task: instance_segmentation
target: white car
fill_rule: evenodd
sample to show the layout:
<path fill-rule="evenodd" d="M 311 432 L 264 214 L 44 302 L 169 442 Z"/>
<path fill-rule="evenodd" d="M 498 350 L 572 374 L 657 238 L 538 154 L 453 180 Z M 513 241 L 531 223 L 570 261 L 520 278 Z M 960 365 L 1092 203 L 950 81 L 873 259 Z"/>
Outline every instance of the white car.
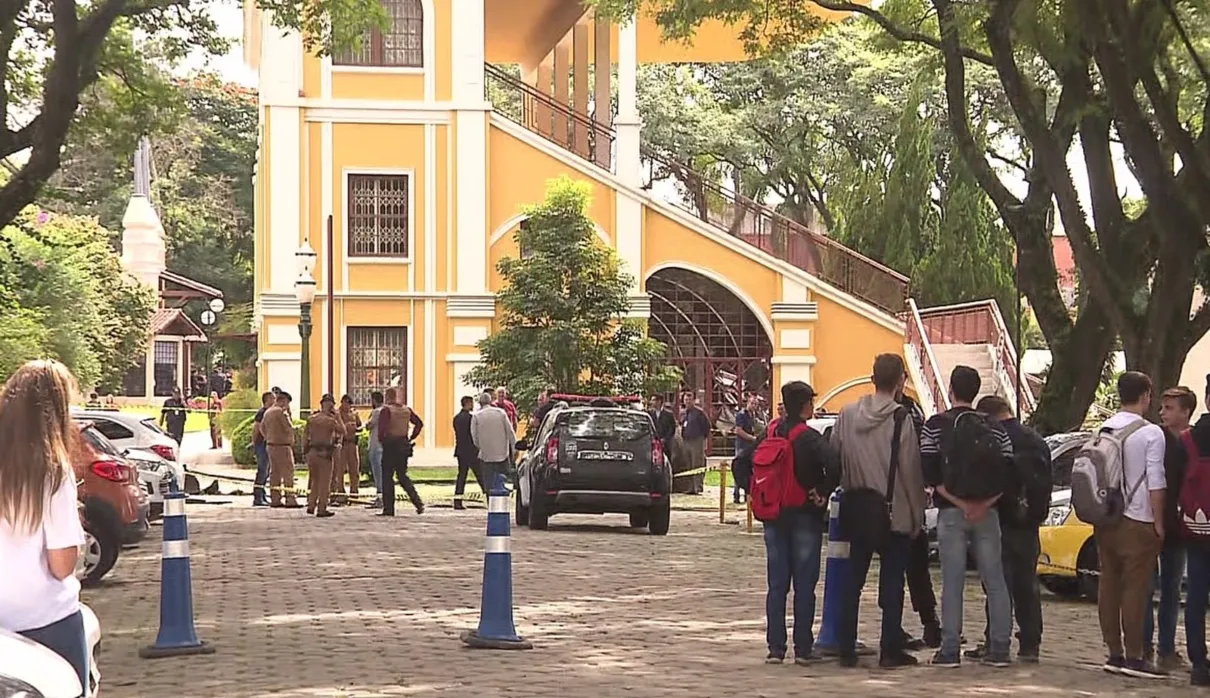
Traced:
<path fill-rule="evenodd" d="M 85 691 L 71 665 L 59 655 L 44 646 L 13 633 L 0 629 L 0 695 L 49 698 L 76 698 L 81 695 L 94 698 L 98 695 L 100 673 L 97 664 L 97 656 L 101 636 L 99 623 L 95 614 L 85 604 L 81 606 L 89 652 L 89 685 Z"/>
<path fill-rule="evenodd" d="M 103 410 L 73 410 L 72 414 L 75 419 L 89 422 L 116 447 L 118 451 L 134 462 L 140 472 L 140 479 L 149 490 L 153 504 L 162 504 L 162 494 L 168 490 L 160 488 L 163 472 L 170 472 L 178 489 L 185 491 L 187 483 L 186 469 L 180 459 L 180 449 L 176 441 L 160 429 L 154 418 L 136 414 Z M 144 477 L 144 471 L 151 472 Z"/>

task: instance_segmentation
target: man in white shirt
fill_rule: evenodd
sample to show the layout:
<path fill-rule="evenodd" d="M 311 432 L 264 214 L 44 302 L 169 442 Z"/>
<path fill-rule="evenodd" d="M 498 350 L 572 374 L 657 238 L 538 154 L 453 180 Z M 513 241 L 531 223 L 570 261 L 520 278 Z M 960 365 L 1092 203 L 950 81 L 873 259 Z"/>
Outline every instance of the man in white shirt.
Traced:
<path fill-rule="evenodd" d="M 1100 625 L 1110 656 L 1104 666 L 1106 671 L 1142 678 L 1158 678 L 1164 675 L 1143 660 L 1145 607 L 1165 533 L 1163 516 L 1166 487 L 1164 464 L 1166 438 L 1161 426 L 1149 423 L 1128 435 L 1123 446 L 1123 494 L 1127 499 L 1123 520 L 1095 528 L 1100 564 L 1098 604 Z M 1151 379 L 1142 372 L 1128 371 L 1119 376 L 1117 387 L 1122 409 L 1101 426 L 1115 432 L 1141 420 L 1150 407 L 1153 390 Z"/>
<path fill-rule="evenodd" d="M 471 422 L 471 434 L 473 442 L 478 450 L 483 472 L 483 480 L 489 487 L 493 487 L 497 474 L 506 474 L 515 449 L 516 437 L 512 422 L 505 410 L 492 404 L 493 398 L 490 393 L 484 392 L 479 397 L 480 410 L 473 414 Z"/>

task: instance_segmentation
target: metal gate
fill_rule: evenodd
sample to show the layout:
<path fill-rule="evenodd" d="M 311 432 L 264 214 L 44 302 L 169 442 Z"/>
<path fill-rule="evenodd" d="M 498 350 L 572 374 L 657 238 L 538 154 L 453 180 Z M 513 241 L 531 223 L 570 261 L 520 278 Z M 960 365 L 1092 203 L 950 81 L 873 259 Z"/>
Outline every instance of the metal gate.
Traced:
<path fill-rule="evenodd" d="M 747 395 L 757 394 L 766 418 L 771 410 L 772 350 L 770 340 L 759 320 L 748 306 L 722 285 L 692 271 L 671 268 L 658 271 L 647 280 L 647 291 L 651 299 L 649 335 L 667 345 L 670 362 L 683 370 L 681 390 L 695 393 L 715 424 L 733 423 L 734 413 L 741 408 Z M 732 455 L 733 439 L 715 430 L 711 439 L 710 450 L 712 455 Z M 680 400 L 668 402 L 679 412 Z"/>

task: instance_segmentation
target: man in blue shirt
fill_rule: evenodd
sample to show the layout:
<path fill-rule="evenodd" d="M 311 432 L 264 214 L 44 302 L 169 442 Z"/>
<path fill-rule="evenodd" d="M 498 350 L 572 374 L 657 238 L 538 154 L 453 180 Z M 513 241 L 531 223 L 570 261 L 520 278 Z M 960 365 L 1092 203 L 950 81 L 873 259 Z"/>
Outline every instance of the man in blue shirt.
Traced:
<path fill-rule="evenodd" d="M 735 458 L 739 459 L 749 456 L 755 445 L 758 430 L 756 417 L 758 406 L 758 397 L 754 395 L 749 395 L 743 408 L 736 414 L 734 432 L 735 439 Z M 740 486 L 738 480 L 734 480 L 733 489 L 733 500 L 735 504 L 741 504 Z"/>

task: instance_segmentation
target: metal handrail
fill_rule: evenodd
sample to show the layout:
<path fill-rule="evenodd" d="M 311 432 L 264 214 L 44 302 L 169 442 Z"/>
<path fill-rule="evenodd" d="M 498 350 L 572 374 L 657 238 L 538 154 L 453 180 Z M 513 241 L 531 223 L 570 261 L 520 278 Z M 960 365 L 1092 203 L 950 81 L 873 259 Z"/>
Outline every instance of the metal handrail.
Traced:
<path fill-rule="evenodd" d="M 485 64 L 485 91 L 492 83 L 520 98 L 519 113 L 513 113 L 513 105 L 503 104 L 493 104 L 493 108 L 503 116 L 571 152 L 605 169 L 612 171 L 612 147 L 617 135 L 611 125 L 602 123 L 490 64 Z"/>
<path fill-rule="evenodd" d="M 919 346 L 916 351 L 920 354 L 922 364 L 921 368 L 928 388 L 931 392 L 934 404 L 941 407 L 938 412 L 947 410 L 951 407 L 947 391 L 944 388 L 944 382 L 940 373 L 940 369 L 924 326 L 920 311 L 914 299 L 909 297 L 907 301 L 908 309 L 908 340 L 914 347 L 917 343 L 912 340 L 913 335 L 919 335 Z"/>
<path fill-rule="evenodd" d="M 681 203 L 681 208 L 698 218 L 768 252 L 881 309 L 894 314 L 901 313 L 908 293 L 909 281 L 907 277 L 749 198 L 723 187 L 682 164 L 648 146 L 641 146 L 641 157 L 692 184 L 696 190 L 689 193 L 697 199 L 692 205 Z M 722 200 L 726 208 L 722 213 L 712 210 L 707 200 L 711 197 Z"/>

